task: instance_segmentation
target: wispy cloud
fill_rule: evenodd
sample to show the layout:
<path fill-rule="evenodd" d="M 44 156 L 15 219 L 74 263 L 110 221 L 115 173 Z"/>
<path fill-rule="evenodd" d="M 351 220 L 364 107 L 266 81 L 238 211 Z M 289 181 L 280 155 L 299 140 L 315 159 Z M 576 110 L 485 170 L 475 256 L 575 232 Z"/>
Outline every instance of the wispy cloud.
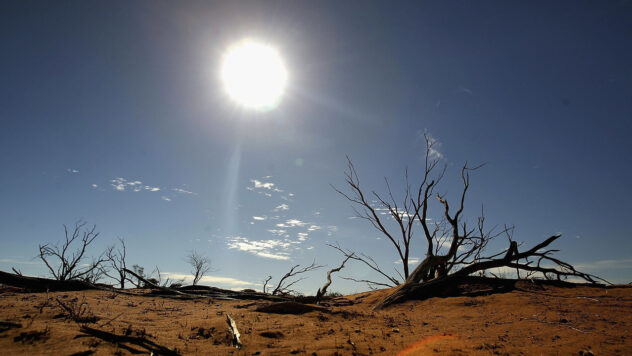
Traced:
<path fill-rule="evenodd" d="M 140 181 L 129 181 L 124 178 L 118 177 L 117 178 L 110 180 L 111 185 L 115 190 L 120 191 L 134 191 L 132 192 L 148 191 L 153 192 L 160 191 L 160 188 L 155 186 L 145 185 Z"/>
<path fill-rule="evenodd" d="M 297 219 L 290 219 L 286 221 L 286 224 L 290 227 L 301 227 L 307 225 L 307 223 Z"/>
<path fill-rule="evenodd" d="M 267 231 L 273 234 L 274 235 L 281 237 L 281 236 L 288 237 L 290 236 L 288 235 L 287 234 L 287 230 L 279 229 L 268 229 Z"/>
<path fill-rule="evenodd" d="M 468 94 L 471 95 L 473 94 L 472 90 L 468 88 L 463 86 L 464 85 L 459 85 L 457 89 L 457 92 L 463 92 Z"/>
<path fill-rule="evenodd" d="M 66 171 L 70 173 L 75 174 L 79 173 L 79 170 L 68 168 Z"/>
<path fill-rule="evenodd" d="M 619 269 L 632 269 L 632 257 L 627 259 L 618 259 L 602 260 L 591 262 L 574 264 L 577 269 L 592 270 Z"/>
<path fill-rule="evenodd" d="M 193 195 L 197 195 L 197 193 L 180 188 L 174 188 L 171 190 L 177 193 Z"/>
<path fill-rule="evenodd" d="M 425 131 L 423 133 L 419 131 L 419 136 L 423 138 L 423 135 L 426 135 L 428 137 L 429 143 L 431 146 L 430 151 L 429 149 L 428 155 L 430 159 L 440 159 L 444 158 L 444 156 L 439 150 L 442 146 L 440 142 L 433 136 L 429 133 L 429 132 Z"/>
<path fill-rule="evenodd" d="M 251 186 L 247 186 L 246 189 L 268 197 L 273 197 L 273 193 L 284 193 L 286 190 L 281 189 L 274 183 L 268 180 L 272 177 L 270 176 L 266 176 L 259 179 L 252 178 L 250 181 L 252 184 Z M 291 197 L 295 195 L 293 193 L 289 193 L 286 195 L 282 195 L 279 197 L 283 200 L 289 201 Z"/>
<path fill-rule="evenodd" d="M 270 190 L 274 188 L 275 184 L 271 182 L 263 182 L 256 179 L 251 179 L 250 182 L 253 183 L 255 189 L 266 189 Z"/>
<path fill-rule="evenodd" d="M 213 276 L 203 276 L 199 282 L 211 284 L 220 284 L 232 286 L 254 286 L 258 284 L 229 277 Z M 167 277 L 173 280 L 178 280 L 193 281 L 193 275 L 170 272 L 162 272 L 161 276 Z"/>
<path fill-rule="evenodd" d="M 97 189 L 99 186 L 96 184 L 92 184 L 92 186 L 91 184 L 92 188 Z"/>
<path fill-rule="evenodd" d="M 161 199 L 166 201 L 169 202 L 173 200 L 171 199 L 170 198 L 165 196 L 161 196 Z"/>
<path fill-rule="evenodd" d="M 416 257 L 409 257 L 408 262 L 409 266 L 411 265 L 418 264 L 421 260 L 420 258 Z M 398 260 L 393 263 L 402 265 L 402 261 L 400 260 Z"/>
<path fill-rule="evenodd" d="M 228 237 L 229 240 L 227 244 L 229 249 L 235 249 L 253 254 L 260 257 L 281 260 L 289 260 L 289 253 L 282 250 L 287 250 L 291 245 L 291 243 L 283 240 L 276 239 L 253 241 L 241 236 L 237 236 L 235 237 Z"/>
<path fill-rule="evenodd" d="M 44 263 L 39 261 L 26 260 L 22 260 L 7 258 L 2 258 L 1 260 L 0 258 L 0 263 L 15 264 L 34 265 L 39 265 Z"/>
<path fill-rule="evenodd" d="M 253 216 L 253 218 L 252 216 L 253 220 L 259 221 L 263 221 L 267 219 L 267 216 Z"/>
<path fill-rule="evenodd" d="M 281 204 L 277 206 L 273 209 L 274 212 L 285 211 L 289 210 L 289 206 L 286 204 Z"/>
<path fill-rule="evenodd" d="M 277 227 L 285 228 L 302 227 L 307 225 L 308 223 L 302 221 L 297 219 L 289 219 L 282 223 L 276 224 Z"/>

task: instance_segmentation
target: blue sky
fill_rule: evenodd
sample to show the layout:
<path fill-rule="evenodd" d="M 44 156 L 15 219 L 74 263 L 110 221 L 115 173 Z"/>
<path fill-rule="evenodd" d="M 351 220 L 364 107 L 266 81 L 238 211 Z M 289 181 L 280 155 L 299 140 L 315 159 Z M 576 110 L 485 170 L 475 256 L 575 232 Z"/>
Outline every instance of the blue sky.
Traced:
<path fill-rule="evenodd" d="M 294 264 L 338 265 L 342 257 L 325 244 L 334 243 L 372 255 L 386 269 L 397 268 L 395 251 L 365 222 L 354 218 L 350 205 L 329 186 L 344 187 L 345 154 L 353 159 L 365 189 L 384 191 L 383 177 L 389 178 L 395 191 L 401 190 L 404 167 L 418 178 L 424 151 L 423 132 L 431 134 L 448 169 L 441 191 L 450 197 L 458 192 L 459 167 L 465 162 L 488 164 L 473 174 L 466 215 L 473 220 L 483 203 L 490 224 L 516 224 L 515 238 L 529 245 L 560 231 L 564 236 L 555 245 L 561 258 L 618 283 L 632 281 L 631 168 L 629 163 L 632 108 L 632 6 L 626 1 L 491 2 L 218 2 L 46 2 L 10 1 L 0 4 L 0 197 L 0 269 L 7 271 L 13 266 L 28 274 L 45 275 L 44 267 L 34 259 L 39 244 L 63 238 L 62 224 L 72 224 L 79 218 L 95 224 L 102 235 L 91 251 L 96 254 L 122 236 L 128 244 L 129 262 L 176 275 L 189 273 L 184 256 L 193 249 L 210 256 L 215 270 L 204 283 L 233 288 L 258 288 L 266 275 L 280 276 Z M 289 75 L 287 91 L 277 109 L 261 113 L 237 107 L 225 94 L 218 75 L 222 55 L 229 45 L 248 37 L 273 45 L 285 60 Z M 324 282 L 325 270 L 311 274 L 297 288 L 310 294 Z M 359 264 L 350 264 L 340 275 L 368 278 L 374 276 Z M 344 292 L 362 291 L 367 287 L 336 279 L 331 289 Z M 424 243 L 418 239 L 411 255 L 422 258 Z"/>

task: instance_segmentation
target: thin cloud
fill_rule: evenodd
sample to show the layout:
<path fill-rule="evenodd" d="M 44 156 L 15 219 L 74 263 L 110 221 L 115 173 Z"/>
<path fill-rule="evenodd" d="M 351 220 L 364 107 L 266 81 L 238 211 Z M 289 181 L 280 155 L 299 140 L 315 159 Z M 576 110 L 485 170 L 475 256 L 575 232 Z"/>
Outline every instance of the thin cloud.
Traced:
<path fill-rule="evenodd" d="M 416 257 L 409 257 L 408 262 L 409 265 L 414 264 L 418 264 L 421 260 L 420 258 Z M 398 260 L 393 263 L 402 265 L 402 261 L 400 260 Z"/>
<path fill-rule="evenodd" d="M 287 250 L 291 245 L 291 243 L 277 239 L 264 240 L 256 241 L 252 241 L 244 237 L 237 236 L 235 237 L 229 237 L 228 240 L 227 245 L 229 249 L 238 249 L 236 250 L 247 252 L 260 257 L 281 260 L 289 260 L 289 253 L 282 250 Z"/>
<path fill-rule="evenodd" d="M 229 277 L 213 276 L 203 276 L 200 280 L 200 282 L 211 284 L 220 284 L 234 286 L 254 286 L 258 284 Z M 169 278 L 173 280 L 178 280 L 193 281 L 193 275 L 189 274 L 185 274 L 169 272 L 162 272 L 161 275 L 162 276 Z"/>
<path fill-rule="evenodd" d="M 147 191 L 154 192 L 162 190 L 158 187 L 147 185 L 143 185 L 142 181 L 129 181 L 122 177 L 118 177 L 110 180 L 111 185 L 115 190 L 120 191 L 132 191 L 134 192 Z"/>
<path fill-rule="evenodd" d="M 306 225 L 307 225 L 307 223 L 297 219 L 290 219 L 285 222 L 289 227 L 302 227 Z"/>
<path fill-rule="evenodd" d="M 253 183 L 255 189 L 269 189 L 269 190 L 274 188 L 275 184 L 271 182 L 263 182 L 256 179 L 251 179 L 250 182 Z"/>
<path fill-rule="evenodd" d="M 472 90 L 468 88 L 461 85 L 459 85 L 457 89 L 457 92 L 463 92 L 468 94 L 471 95 L 473 94 Z"/>
<path fill-rule="evenodd" d="M 167 202 L 171 202 L 173 200 L 171 199 L 170 198 L 165 196 L 161 196 L 161 199 L 167 201 Z"/>
<path fill-rule="evenodd" d="M 197 193 L 180 188 L 174 188 L 171 190 L 177 193 L 193 195 L 197 195 Z"/>
<path fill-rule="evenodd" d="M 75 174 L 79 173 L 79 170 L 68 168 L 66 171 L 70 173 Z"/>
<path fill-rule="evenodd" d="M 282 204 L 280 205 L 279 205 L 272 210 L 275 212 L 281 211 L 285 211 L 289 210 L 289 206 L 286 204 Z"/>
<path fill-rule="evenodd" d="M 429 143 L 431 146 L 430 151 L 429 149 L 428 155 L 430 159 L 440 159 L 444 158 L 444 156 L 439 150 L 442 146 L 440 142 L 434 137 L 429 133 L 426 131 L 423 133 L 428 137 Z"/>
<path fill-rule="evenodd" d="M 20 260 L 8 258 L 2 258 L 4 259 L 0 259 L 0 263 L 15 264 L 35 265 L 39 265 L 44 263 L 43 262 L 35 261 L 24 260 Z"/>
<path fill-rule="evenodd" d="M 281 237 L 282 236 L 287 237 L 290 235 L 287 235 L 287 230 L 279 229 L 268 229 L 267 231 L 273 234 L 274 235 Z"/>
<path fill-rule="evenodd" d="M 252 216 L 253 220 L 259 221 L 263 221 L 267 219 L 267 216 L 253 216 L 253 218 Z"/>
<path fill-rule="evenodd" d="M 601 260 L 592 262 L 575 264 L 576 269 L 593 270 L 616 269 L 632 269 L 632 259 L 621 259 Z"/>

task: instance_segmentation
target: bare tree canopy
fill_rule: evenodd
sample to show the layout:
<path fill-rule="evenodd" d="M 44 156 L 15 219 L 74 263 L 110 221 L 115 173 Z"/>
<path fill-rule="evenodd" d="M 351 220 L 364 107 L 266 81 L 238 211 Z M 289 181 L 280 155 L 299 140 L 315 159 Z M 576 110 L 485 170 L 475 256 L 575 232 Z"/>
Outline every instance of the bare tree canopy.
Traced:
<path fill-rule="evenodd" d="M 38 257 L 42 260 L 54 278 L 61 281 L 79 279 L 83 279 L 90 276 L 94 279 L 95 275 L 99 275 L 94 271 L 100 268 L 101 264 L 106 260 L 103 256 L 93 259 L 91 263 L 86 266 L 82 264 L 86 257 L 86 251 L 89 245 L 99 236 L 99 232 L 95 232 L 97 226 L 87 227 L 87 222 L 81 221 L 76 222 L 74 228 L 70 231 L 66 225 L 64 225 L 65 239 L 61 244 L 54 245 L 50 244 L 39 245 L 39 253 Z"/>
<path fill-rule="evenodd" d="M 347 156 L 348 164 L 345 179 L 350 192 L 347 193 L 333 186 L 336 191 L 352 203 L 357 217 L 367 221 L 386 237 L 395 250 L 403 266 L 403 279 L 407 279 L 409 275 L 409 265 L 411 246 L 416 227 L 416 221 L 420 222 L 426 234 L 430 234 L 427 225 L 427 204 L 428 196 L 432 195 L 437 184 L 442 178 L 445 171 L 445 167 L 438 174 L 432 175 L 439 162 L 438 157 L 433 156 L 435 141 L 425 134 L 426 146 L 425 167 L 421 181 L 416 189 L 412 188 L 409 182 L 408 168 L 405 172 L 405 188 L 403 198 L 398 202 L 391 189 L 389 181 L 385 178 L 387 192 L 386 197 L 373 191 L 366 195 L 361 187 L 359 177 L 351 159 Z M 364 263 L 381 274 L 391 283 L 398 284 L 397 278 L 386 274 L 373 259 L 361 255 L 356 255 L 356 259 Z M 389 228 L 391 221 L 395 222 L 396 228 Z"/>
<path fill-rule="evenodd" d="M 312 264 L 301 269 L 297 269 L 301 266 L 300 265 L 296 265 L 291 268 L 279 281 L 277 285 L 271 294 L 274 295 L 285 294 L 289 294 L 295 292 L 289 288 L 305 278 L 299 278 L 291 282 L 287 279 L 297 275 L 309 272 L 324 267 L 321 265 L 316 265 L 315 261 L 313 261 Z"/>
<path fill-rule="evenodd" d="M 105 275 L 119 282 L 121 290 L 125 288 L 125 281 L 127 278 L 127 273 L 124 271 L 127 269 L 126 260 L 126 248 L 125 241 L 119 237 L 118 240 L 120 244 L 120 247 L 110 246 L 106 251 L 106 258 L 109 265 L 112 269 L 117 275 L 104 270 Z"/>
<path fill-rule="evenodd" d="M 200 280 L 201 280 L 203 276 L 211 270 L 210 260 L 205 256 L 200 254 L 196 251 L 192 250 L 189 254 L 186 259 L 187 263 L 191 264 L 192 270 L 193 280 L 192 284 L 197 285 Z"/>
<path fill-rule="evenodd" d="M 579 272 L 571 265 L 551 256 L 558 250 L 544 249 L 562 235 L 552 236 L 527 251 L 519 252 L 519 244 L 513 240 L 513 226 L 486 228 L 483 208 L 472 227 L 463 216 L 467 193 L 470 186 L 470 172 L 479 169 L 482 165 L 471 167 L 466 163 L 461 170 L 461 188 L 456 206 L 452 208 L 446 196 L 435 192 L 447 168 L 437 169 L 439 158 L 434 153 L 434 140 L 425 134 L 426 149 L 425 163 L 420 182 L 415 188 L 411 187 L 407 168 L 404 175 L 405 185 L 401 200 L 396 199 L 385 177 L 387 195 L 383 196 L 373 191 L 367 195 L 360 186 L 360 180 L 352 162 L 348 157 L 348 168 L 345 174 L 349 193 L 333 188 L 352 203 L 357 216 L 367 221 L 385 236 L 393 247 L 403 265 L 404 285 L 377 307 L 382 307 L 409 297 L 412 290 L 417 290 L 430 282 L 479 273 L 495 268 L 511 268 L 517 271 L 518 278 L 523 270 L 525 277 L 535 277 L 560 280 L 569 277 L 576 277 L 595 284 L 600 278 Z M 363 281 L 375 286 L 391 286 L 399 284 L 398 280 L 384 272 L 371 257 L 330 245 L 347 257 L 362 262 L 386 278 L 387 282 Z M 421 230 L 425 245 L 425 257 L 413 271 L 409 270 L 410 255 L 416 230 Z M 507 238 L 508 246 L 505 250 L 487 255 L 486 249 L 489 242 L 501 235 Z M 429 209 L 433 201 L 438 209 L 433 221 L 429 216 Z"/>

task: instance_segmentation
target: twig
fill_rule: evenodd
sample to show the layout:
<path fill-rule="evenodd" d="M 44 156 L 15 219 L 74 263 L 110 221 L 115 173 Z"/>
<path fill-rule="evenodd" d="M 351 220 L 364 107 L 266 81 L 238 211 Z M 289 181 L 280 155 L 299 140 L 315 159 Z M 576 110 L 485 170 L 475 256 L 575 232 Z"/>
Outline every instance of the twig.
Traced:
<path fill-rule="evenodd" d="M 108 325 L 112 322 L 124 314 L 122 313 L 119 314 L 105 323 L 100 325 L 102 327 Z"/>
<path fill-rule="evenodd" d="M 552 322 L 542 319 L 539 318 L 537 313 L 536 315 L 535 313 L 534 318 L 522 318 L 518 319 L 521 321 L 526 320 L 536 321 L 542 323 L 553 325 L 562 326 L 564 326 L 575 331 L 579 332 L 583 334 L 588 334 L 589 332 L 578 329 L 574 327 L 573 326 L 558 322 Z"/>

